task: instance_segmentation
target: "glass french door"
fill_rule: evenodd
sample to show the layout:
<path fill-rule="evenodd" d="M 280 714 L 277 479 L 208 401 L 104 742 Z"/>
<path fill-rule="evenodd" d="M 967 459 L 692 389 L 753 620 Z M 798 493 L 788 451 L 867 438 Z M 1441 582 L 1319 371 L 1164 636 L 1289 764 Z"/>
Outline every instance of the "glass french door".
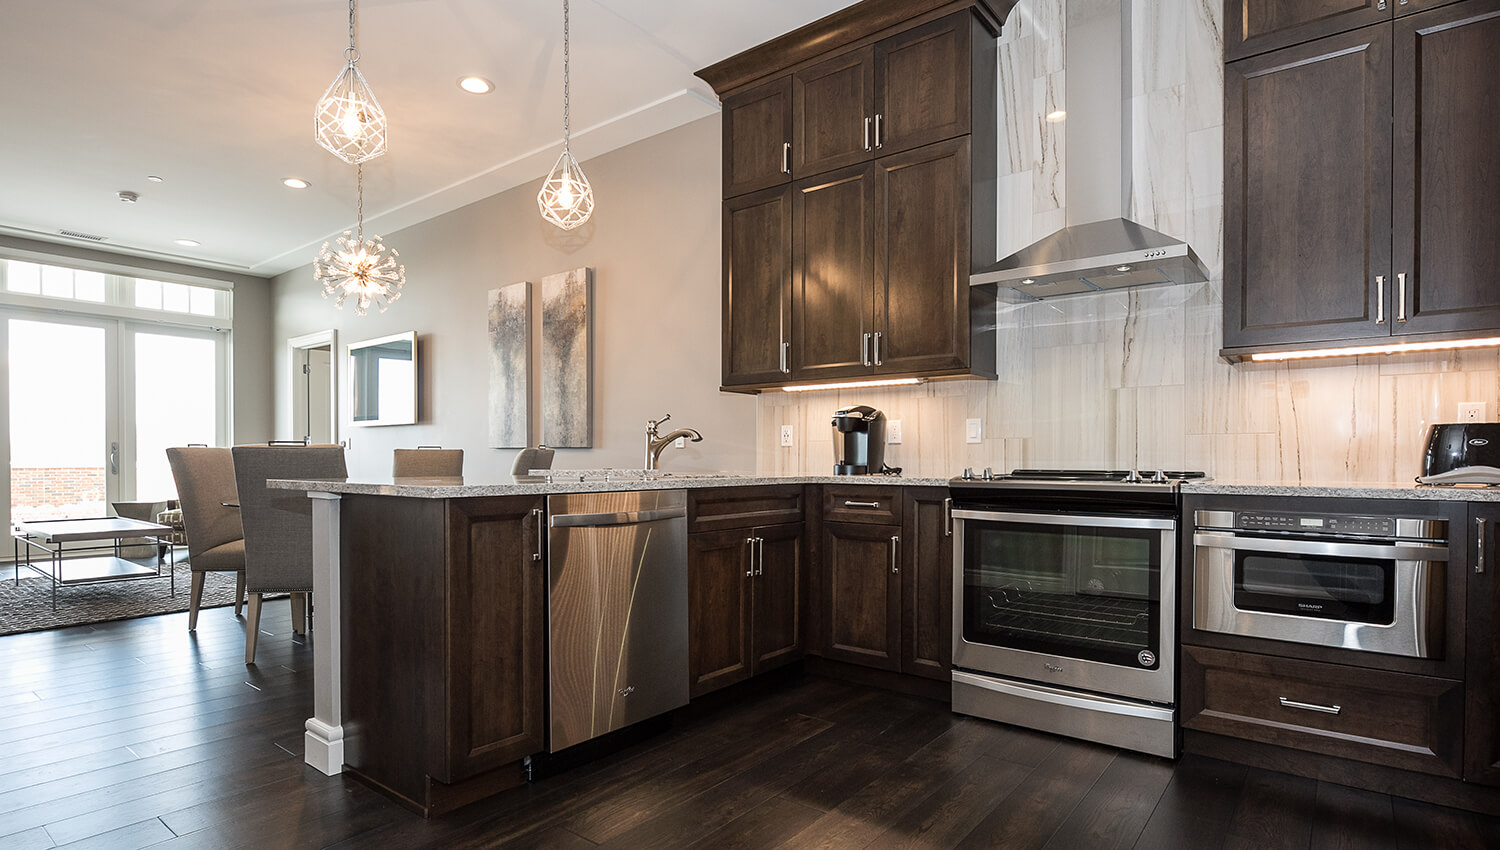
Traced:
<path fill-rule="evenodd" d="M 5 350 L 9 484 L 6 501 L 10 521 L 108 516 L 114 503 L 122 501 L 163 501 L 177 497 L 164 449 L 191 443 L 226 445 L 227 344 L 220 333 L 115 319 L 68 317 L 17 310 L 0 311 L 0 350 Z"/>

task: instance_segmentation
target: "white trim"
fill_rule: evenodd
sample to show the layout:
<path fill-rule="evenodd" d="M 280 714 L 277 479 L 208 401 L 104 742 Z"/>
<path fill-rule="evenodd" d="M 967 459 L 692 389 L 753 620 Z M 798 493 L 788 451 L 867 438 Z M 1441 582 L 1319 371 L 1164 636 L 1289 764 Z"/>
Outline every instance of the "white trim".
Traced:
<path fill-rule="evenodd" d="M 10 259 L 134 278 L 140 278 L 202 286 L 233 292 L 234 282 L 230 280 L 163 271 L 123 263 L 80 258 L 64 254 L 57 254 L 0 246 L 0 259 Z M 105 250 L 92 245 L 79 245 L 78 247 Z M 59 243 L 72 245 L 78 243 Z"/>
<path fill-rule="evenodd" d="M 94 317 L 103 319 L 128 321 L 172 327 L 223 332 L 233 329 L 232 317 L 212 317 L 173 311 L 157 310 L 114 304 L 17 293 L 0 289 L 0 307 L 9 307 L 39 313 L 77 317 Z"/>
<path fill-rule="evenodd" d="M 338 331 L 331 328 L 294 337 L 288 339 L 286 345 L 288 380 L 286 384 L 280 433 L 288 439 L 296 439 L 296 424 L 292 419 L 295 402 L 292 396 L 296 389 L 297 379 L 295 372 L 295 351 L 328 346 L 330 357 L 330 425 L 332 442 L 340 443 L 339 367 Z"/>
<path fill-rule="evenodd" d="M 344 761 L 344 731 L 342 727 L 342 609 L 340 589 L 340 495 L 323 492 L 310 492 L 306 495 L 312 500 L 313 566 L 314 599 L 318 601 L 319 616 L 314 619 L 314 715 L 305 722 L 304 761 L 327 776 L 342 773 Z"/>

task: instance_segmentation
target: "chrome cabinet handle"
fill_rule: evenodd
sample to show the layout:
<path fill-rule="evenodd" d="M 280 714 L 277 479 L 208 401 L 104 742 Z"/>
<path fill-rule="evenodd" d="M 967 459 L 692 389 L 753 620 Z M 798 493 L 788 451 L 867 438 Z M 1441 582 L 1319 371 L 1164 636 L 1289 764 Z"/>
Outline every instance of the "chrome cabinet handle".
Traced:
<path fill-rule="evenodd" d="M 1285 697 L 1279 697 L 1279 701 L 1282 707 L 1305 710 L 1336 715 L 1341 714 L 1342 706 L 1338 705 L 1324 705 L 1301 702 L 1290 700 Z"/>
<path fill-rule="evenodd" d="M 872 337 L 872 333 L 863 333 L 862 348 L 861 354 L 862 358 L 862 365 L 867 366 L 872 365 L 869 353 L 870 346 Z"/>
<path fill-rule="evenodd" d="M 864 135 L 863 140 L 864 150 L 869 151 L 872 149 L 871 140 L 871 118 L 867 116 L 864 119 Z"/>
<path fill-rule="evenodd" d="M 890 565 L 891 573 L 895 574 L 899 573 L 899 568 L 898 563 L 899 559 L 900 537 L 894 535 L 890 537 Z"/>
<path fill-rule="evenodd" d="M 791 174 L 791 142 L 784 142 L 782 154 L 782 173 L 787 174 Z"/>
<path fill-rule="evenodd" d="M 1485 571 L 1486 545 L 1486 532 L 1487 520 L 1483 518 L 1476 518 L 1477 532 L 1477 551 L 1474 572 L 1482 575 Z"/>
<path fill-rule="evenodd" d="M 843 503 L 846 508 L 861 508 L 878 509 L 880 506 L 879 502 L 871 501 L 851 501 L 847 500 Z"/>
<path fill-rule="evenodd" d="M 944 498 L 945 529 L 945 536 L 952 536 L 953 532 L 953 525 L 952 502 L 952 498 Z"/>
<path fill-rule="evenodd" d="M 110 473 L 116 475 L 119 473 L 119 442 L 110 442 L 109 461 Z"/>
<path fill-rule="evenodd" d="M 1379 0 L 1377 7 L 1378 10 L 1387 10 L 1387 0 Z"/>
<path fill-rule="evenodd" d="M 543 541 L 545 537 L 545 526 L 544 511 L 540 508 L 534 508 L 531 513 L 536 522 L 537 537 L 536 546 L 536 550 L 533 554 L 533 560 L 538 562 L 542 560 L 543 555 L 542 551 Z"/>
<path fill-rule="evenodd" d="M 755 537 L 756 559 L 755 576 L 762 576 L 764 571 L 764 538 Z"/>
<path fill-rule="evenodd" d="M 877 366 L 883 365 L 881 353 L 881 342 L 883 334 L 877 331 L 873 336 L 873 354 L 874 364 Z"/>
<path fill-rule="evenodd" d="M 1396 320 L 1399 322 L 1407 322 L 1406 299 L 1406 273 L 1402 272 L 1397 274 L 1398 293 L 1397 296 L 1397 313 Z"/>
<path fill-rule="evenodd" d="M 879 113 L 875 114 L 874 125 L 875 148 L 879 149 L 883 147 L 882 134 L 882 127 L 883 115 Z"/>
<path fill-rule="evenodd" d="M 1384 288 L 1386 279 L 1384 275 L 1377 275 L 1375 279 L 1377 284 L 1377 312 L 1376 325 L 1385 324 L 1385 293 Z"/>
<path fill-rule="evenodd" d="M 748 562 L 746 574 L 747 577 L 754 577 L 755 573 L 755 537 L 749 537 L 744 540 L 748 548 Z"/>
<path fill-rule="evenodd" d="M 782 342 L 780 346 L 780 371 L 784 374 L 790 374 L 789 363 L 789 352 L 790 342 Z"/>

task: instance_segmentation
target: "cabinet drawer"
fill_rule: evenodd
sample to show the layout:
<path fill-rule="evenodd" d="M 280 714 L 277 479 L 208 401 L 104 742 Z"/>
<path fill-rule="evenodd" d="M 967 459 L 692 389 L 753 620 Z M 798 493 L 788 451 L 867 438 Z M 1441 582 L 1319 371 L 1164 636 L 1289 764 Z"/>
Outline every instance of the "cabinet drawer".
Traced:
<path fill-rule="evenodd" d="M 1392 767 L 1457 778 L 1461 775 L 1463 684 L 1456 681 L 1184 645 L 1182 681 L 1183 724 L 1185 728 Z"/>
<path fill-rule="evenodd" d="M 901 521 L 901 487 L 891 486 L 825 485 L 822 492 L 822 510 L 824 520 L 831 522 L 843 522 L 885 525 L 899 525 Z"/>
<path fill-rule="evenodd" d="M 762 487 L 736 487 L 717 489 L 688 490 L 688 515 L 690 532 L 695 532 L 754 527 L 804 520 L 804 488 L 800 485 L 774 485 Z"/>

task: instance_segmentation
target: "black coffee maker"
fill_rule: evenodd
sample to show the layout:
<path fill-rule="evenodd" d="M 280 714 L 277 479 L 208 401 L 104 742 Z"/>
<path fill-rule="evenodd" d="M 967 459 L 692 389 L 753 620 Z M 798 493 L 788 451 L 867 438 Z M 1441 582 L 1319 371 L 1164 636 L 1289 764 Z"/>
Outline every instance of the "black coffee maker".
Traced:
<path fill-rule="evenodd" d="M 861 475 L 885 472 L 883 454 L 886 441 L 886 421 L 882 412 L 869 406 L 859 405 L 836 411 L 831 420 L 835 461 L 834 475 Z"/>

